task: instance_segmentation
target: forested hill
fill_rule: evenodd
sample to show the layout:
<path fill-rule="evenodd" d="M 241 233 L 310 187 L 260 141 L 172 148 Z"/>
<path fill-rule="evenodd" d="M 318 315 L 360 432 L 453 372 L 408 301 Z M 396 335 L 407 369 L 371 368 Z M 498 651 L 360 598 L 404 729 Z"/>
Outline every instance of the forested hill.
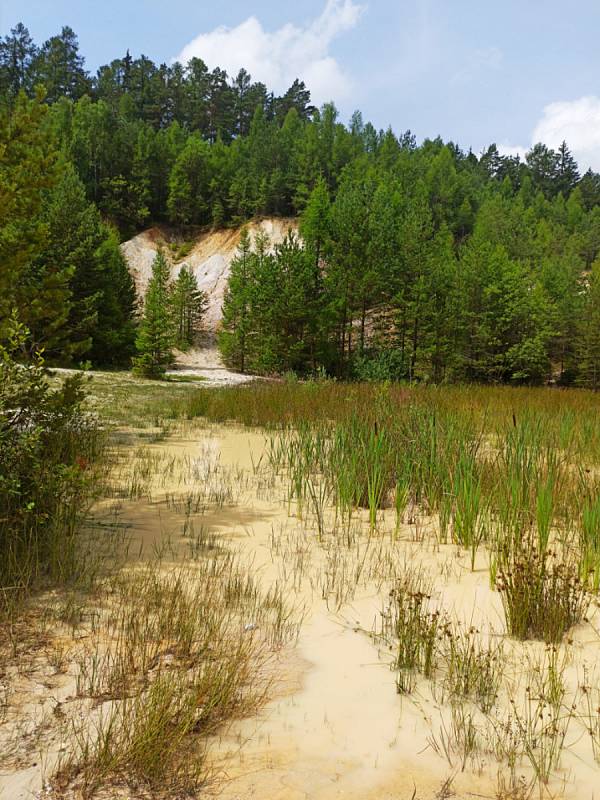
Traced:
<path fill-rule="evenodd" d="M 566 143 L 556 152 L 539 143 L 522 160 L 500 154 L 494 144 L 478 155 L 438 138 L 419 142 L 408 132 L 378 131 L 357 112 L 347 126 L 340 121 L 333 103 L 315 110 L 306 87 L 297 81 L 279 98 L 243 70 L 234 78 L 195 59 L 184 65 L 156 65 L 145 57 L 123 56 L 89 75 L 72 29 L 67 28 L 38 47 L 21 24 L 0 42 L 0 205 L 1 213 L 0 336 L 20 322 L 28 327 L 27 353 L 44 346 L 48 359 L 128 364 L 135 347 L 134 289 L 118 243 L 157 222 L 188 230 L 239 224 L 256 216 L 301 217 L 302 243 L 292 239 L 274 252 L 246 241 L 232 271 L 221 344 L 229 363 L 264 372 L 292 370 L 305 374 L 320 369 L 341 376 L 425 379 L 600 384 L 600 176 L 588 170 L 582 177 Z"/>

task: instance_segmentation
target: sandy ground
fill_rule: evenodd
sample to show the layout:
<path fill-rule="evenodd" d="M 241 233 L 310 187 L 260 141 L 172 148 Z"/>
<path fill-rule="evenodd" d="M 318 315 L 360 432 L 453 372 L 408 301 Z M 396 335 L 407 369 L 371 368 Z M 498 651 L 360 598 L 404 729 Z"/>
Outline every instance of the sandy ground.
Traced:
<path fill-rule="evenodd" d="M 257 379 L 254 376 L 231 371 L 224 366 L 218 350 L 215 345 L 211 344 L 202 348 L 193 348 L 186 352 L 176 351 L 176 358 L 175 363 L 171 369 L 167 370 L 167 375 L 180 376 L 191 376 L 201 378 L 203 382 L 202 385 L 211 387 L 240 385 Z"/>
<path fill-rule="evenodd" d="M 166 372 L 166 376 L 196 378 L 201 379 L 201 385 L 209 388 L 214 387 L 233 386 L 248 383 L 258 379 L 256 376 L 234 372 L 225 367 L 215 346 L 211 345 L 203 348 L 193 348 L 186 352 L 175 351 L 175 360 L 172 366 Z M 52 367 L 51 372 L 60 375 L 74 374 L 77 370 Z M 95 370 L 88 370 L 87 375 L 105 378 L 111 373 Z M 119 373 L 119 383 L 127 383 L 126 373 Z M 131 375 L 130 379 L 139 383 L 139 379 Z"/>
<path fill-rule="evenodd" d="M 310 515 L 299 516 L 294 505 L 287 502 L 285 486 L 259 467 L 267 445 L 265 435 L 235 427 L 207 427 L 149 445 L 146 449 L 161 457 L 191 462 L 209 459 L 217 465 L 222 480 L 237 489 L 236 500 L 220 508 L 206 508 L 201 523 L 245 558 L 265 588 L 279 583 L 303 619 L 296 648 L 282 651 L 276 664 L 280 680 L 275 695 L 256 717 L 237 722 L 211 747 L 214 768 L 223 778 L 219 794 L 224 800 L 432 800 L 436 798 L 496 798 L 497 776 L 505 769 L 487 752 L 463 765 L 458 757 L 446 757 L 432 745 L 449 721 L 443 700 L 433 697 L 427 682 L 421 680 L 413 696 L 398 696 L 389 653 L 382 652 L 369 635 L 385 604 L 390 583 L 384 577 L 402 563 L 423 567 L 435 582 L 436 599 L 455 618 L 496 638 L 504 628 L 498 594 L 490 589 L 484 553 L 473 573 L 468 568 L 469 557 L 452 546 L 433 546 L 428 540 L 426 526 L 403 525 L 397 540 L 391 538 L 384 517 L 381 535 L 346 546 L 318 541 Z M 539 796 L 586 800 L 600 797 L 600 773 L 582 726 L 572 723 L 561 767 Z M 149 502 L 123 503 L 120 519 L 130 525 L 134 552 L 142 545 L 148 553 L 166 537 L 181 536 L 163 504 L 164 492 L 183 492 L 180 475 L 159 474 Z M 575 631 L 569 651 L 568 679 L 575 684 L 584 666 L 597 672 L 599 661 L 598 615 L 595 611 L 589 622 Z M 26 800 L 41 789 L 40 760 L 28 758 L 20 769 L 0 776 L 0 798 Z M 544 646 L 507 644 L 506 660 L 516 693 L 526 659 L 542 655 Z M 31 679 L 39 700 L 52 706 L 49 697 L 68 695 L 72 687 L 58 685 L 35 673 Z M 450 781 L 453 793 L 443 793 L 444 781 Z"/>

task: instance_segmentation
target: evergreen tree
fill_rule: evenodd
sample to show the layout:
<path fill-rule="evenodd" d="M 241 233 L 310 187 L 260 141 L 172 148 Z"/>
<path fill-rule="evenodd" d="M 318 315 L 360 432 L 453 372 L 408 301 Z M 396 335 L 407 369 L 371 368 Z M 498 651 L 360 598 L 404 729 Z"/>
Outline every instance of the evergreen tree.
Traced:
<path fill-rule="evenodd" d="M 244 373 L 248 367 L 251 330 L 251 300 L 254 289 L 254 274 L 256 259 L 254 255 L 248 230 L 243 229 L 236 255 L 231 264 L 228 283 L 223 302 L 223 315 L 218 337 L 219 347 L 226 364 Z"/>
<path fill-rule="evenodd" d="M 589 169 L 581 179 L 579 183 L 579 187 L 584 207 L 589 211 L 596 206 L 600 205 L 600 174 Z"/>
<path fill-rule="evenodd" d="M 170 175 L 167 206 L 170 220 L 180 224 L 201 224 L 208 221 L 208 205 L 207 190 L 210 184 L 209 163 L 209 149 L 207 144 L 196 137 L 192 136 L 188 140 L 185 146 L 177 158 Z"/>
<path fill-rule="evenodd" d="M 47 109 L 43 104 L 43 94 L 39 93 L 34 100 L 28 100 L 23 92 L 19 92 L 13 108 L 0 107 L 0 220 L 0 264 L 0 344 L 11 327 L 11 320 L 15 312 L 20 320 L 29 301 L 23 290 L 33 262 L 45 250 L 48 232 L 42 214 L 45 194 L 56 185 L 58 178 L 58 154 L 50 132 L 44 123 Z M 57 313 L 62 302 L 55 298 Z"/>
<path fill-rule="evenodd" d="M 92 332 L 91 347 L 86 356 L 95 364 L 110 366 L 127 366 L 135 352 L 135 343 L 136 333 L 134 321 L 136 302 L 135 286 L 119 246 L 119 239 L 115 230 L 103 225 L 102 240 L 95 254 L 100 291 L 96 301 L 96 324 Z"/>
<path fill-rule="evenodd" d="M 316 329 L 313 318 L 316 308 L 313 301 L 314 269 L 311 253 L 301 247 L 298 237 L 290 231 L 281 244 L 275 246 L 273 254 L 267 253 L 268 241 L 260 242 L 257 247 L 255 290 L 252 307 L 252 325 L 257 331 L 253 368 L 262 373 L 282 373 L 290 371 L 305 373 L 313 360 L 313 354 L 318 348 L 315 338 Z"/>
<path fill-rule="evenodd" d="M 140 321 L 136 342 L 138 356 L 134 358 L 134 369 L 138 374 L 151 378 L 159 378 L 164 376 L 166 367 L 173 361 L 172 349 L 174 341 L 169 281 L 170 271 L 163 252 L 159 250 L 152 264 L 152 275 L 148 285 L 145 297 L 142 317 Z"/>
<path fill-rule="evenodd" d="M 76 357 L 91 354 L 96 363 L 125 363 L 131 355 L 133 336 L 132 310 L 134 298 L 133 285 L 113 231 L 103 223 L 95 206 L 86 199 L 84 188 L 72 167 L 66 164 L 59 182 L 45 196 L 41 217 L 47 233 L 43 251 L 28 263 L 18 289 L 19 304 L 23 309 L 21 316 L 29 331 L 27 342 L 32 353 L 43 349 L 47 360 L 67 364 Z"/>
<path fill-rule="evenodd" d="M 559 173 L 559 157 L 557 153 L 542 143 L 538 143 L 526 154 L 526 162 L 532 178 L 534 188 L 542 192 L 546 198 L 550 198 L 557 194 L 557 185 L 556 181 Z"/>
<path fill-rule="evenodd" d="M 263 83 L 253 84 L 249 73 L 245 69 L 241 69 L 232 84 L 234 99 L 235 135 L 240 136 L 248 135 L 254 114 L 257 108 L 265 109 L 267 100 L 267 90 Z"/>
<path fill-rule="evenodd" d="M 576 162 L 567 146 L 567 144 L 564 140 L 558 150 L 556 185 L 555 191 L 561 192 L 565 198 L 571 193 L 578 183 L 580 178 Z"/>
<path fill-rule="evenodd" d="M 311 370 L 316 374 L 319 364 L 323 358 L 323 353 L 318 352 L 323 348 L 322 334 L 323 322 L 322 318 L 324 290 L 323 274 L 332 243 L 331 236 L 331 205 L 328 190 L 322 177 L 311 194 L 300 220 L 300 233 L 304 242 L 309 262 L 312 266 L 311 270 L 310 289 L 307 299 L 308 309 L 307 334 L 309 345 Z"/>
<path fill-rule="evenodd" d="M 0 92 L 5 93 L 11 98 L 15 98 L 21 89 L 28 93 L 33 89 L 32 65 L 36 57 L 37 49 L 27 29 L 22 23 L 18 23 L 0 43 Z"/>
<path fill-rule="evenodd" d="M 501 155 L 493 144 L 480 157 L 438 137 L 418 143 L 410 132 L 377 131 L 358 111 L 348 127 L 342 124 L 332 103 L 318 111 L 311 106 L 309 90 L 298 80 L 279 98 L 241 69 L 232 81 L 222 69 L 209 70 L 200 59 L 170 66 L 128 54 L 101 67 L 91 82 L 73 32 L 67 27 L 37 50 L 25 27 L 19 24 L 0 43 L 0 335 L 14 312 L 31 329 L 25 355 L 42 346 L 53 361 L 91 357 L 95 363 L 124 363 L 132 346 L 134 291 L 117 242 L 150 223 L 170 222 L 180 226 L 238 224 L 258 215 L 301 216 L 300 232 L 274 248 L 260 235 L 251 246 L 246 235 L 233 267 L 220 340 L 228 362 L 243 370 L 312 372 L 322 367 L 337 375 L 374 374 L 410 379 L 539 382 L 552 379 L 593 385 L 593 335 L 585 320 L 594 318 L 595 278 L 587 276 L 600 254 L 600 178 L 589 170 L 580 180 L 577 165 L 565 143 L 556 151 L 538 143 L 524 161 Z M 46 101 L 25 99 L 38 79 L 47 86 Z M 195 323 L 188 321 L 175 331 L 182 344 Z M 187 269 L 176 292 L 194 294 L 194 286 L 185 287 Z"/>
<path fill-rule="evenodd" d="M 296 79 L 282 97 L 274 100 L 273 105 L 274 114 L 280 123 L 283 121 L 291 109 L 295 109 L 300 119 L 307 120 L 316 112 L 316 108 L 310 104 L 310 93 L 302 81 Z"/>
<path fill-rule="evenodd" d="M 43 84 L 47 91 L 46 102 L 55 102 L 62 97 L 66 97 L 75 100 L 90 92 L 91 88 L 91 83 L 88 75 L 84 68 L 84 58 L 80 55 L 77 36 L 70 27 L 64 26 L 59 35 L 50 38 L 42 45 L 33 65 L 33 70 L 36 82 Z"/>
<path fill-rule="evenodd" d="M 600 389 L 600 261 L 596 261 L 593 266 L 586 285 L 583 311 L 578 321 L 577 352 L 579 367 L 578 384 L 589 388 Z"/>
<path fill-rule="evenodd" d="M 171 297 L 171 302 L 175 332 L 175 343 L 179 349 L 185 350 L 193 344 L 200 329 L 202 318 L 206 308 L 206 295 L 199 290 L 197 280 L 189 267 L 183 265 L 176 280 L 173 285 Z"/>

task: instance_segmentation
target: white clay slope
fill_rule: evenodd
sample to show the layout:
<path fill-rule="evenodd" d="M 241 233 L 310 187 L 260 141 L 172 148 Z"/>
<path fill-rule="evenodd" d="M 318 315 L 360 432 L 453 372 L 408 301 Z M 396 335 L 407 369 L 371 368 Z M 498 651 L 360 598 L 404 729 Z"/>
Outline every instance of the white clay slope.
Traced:
<path fill-rule="evenodd" d="M 168 232 L 158 227 L 153 227 L 137 235 L 120 246 L 135 283 L 138 297 L 143 298 L 151 275 L 152 263 L 158 249 L 163 246 L 165 255 L 171 267 L 172 279 L 176 278 L 182 266 L 187 265 L 193 272 L 198 282 L 199 288 L 206 293 L 208 304 L 205 320 L 205 329 L 210 335 L 215 333 L 222 317 L 223 299 L 228 280 L 230 265 L 237 251 L 243 227 L 221 229 L 200 234 L 194 241 L 191 251 L 183 259 L 175 260 L 169 247 Z M 284 218 L 268 218 L 246 224 L 252 238 L 259 231 L 266 234 L 273 245 L 280 243 L 290 229 L 297 230 L 297 223 L 294 219 Z"/>

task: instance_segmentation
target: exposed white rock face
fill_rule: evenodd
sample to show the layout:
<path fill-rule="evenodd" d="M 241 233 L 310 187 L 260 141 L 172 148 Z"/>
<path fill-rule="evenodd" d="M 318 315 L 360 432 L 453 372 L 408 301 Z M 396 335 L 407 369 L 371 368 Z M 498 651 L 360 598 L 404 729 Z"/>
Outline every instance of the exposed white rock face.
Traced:
<path fill-rule="evenodd" d="M 242 228 L 222 229 L 201 234 L 195 241 L 189 254 L 180 260 L 175 261 L 168 245 L 168 233 L 160 228 L 154 227 L 143 232 L 121 245 L 121 249 L 134 279 L 138 296 L 143 299 L 151 273 L 152 262 L 159 247 L 163 247 L 167 259 L 171 266 L 172 280 L 176 278 L 182 266 L 186 265 L 191 268 L 198 282 L 199 288 L 207 294 L 208 306 L 204 322 L 205 331 L 210 334 L 214 334 L 222 317 L 222 304 L 229 274 L 230 265 L 236 253 L 239 244 Z M 297 221 L 293 219 L 277 218 L 268 218 L 246 224 L 252 238 L 259 231 L 266 234 L 273 245 L 280 243 L 290 229 L 297 230 Z"/>

